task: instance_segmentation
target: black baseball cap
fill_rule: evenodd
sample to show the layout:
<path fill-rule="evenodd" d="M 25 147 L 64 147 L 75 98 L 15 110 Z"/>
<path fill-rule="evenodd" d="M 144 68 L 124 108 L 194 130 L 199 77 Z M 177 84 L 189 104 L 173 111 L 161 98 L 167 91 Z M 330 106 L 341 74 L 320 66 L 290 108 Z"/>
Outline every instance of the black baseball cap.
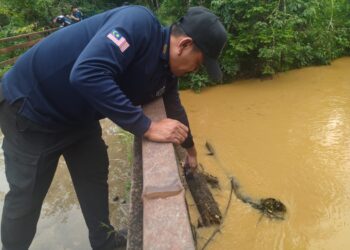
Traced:
<path fill-rule="evenodd" d="M 179 21 L 180 26 L 188 36 L 192 38 L 197 47 L 203 52 L 204 56 L 204 65 L 210 77 L 213 81 L 220 82 L 222 81 L 222 72 L 219 65 L 218 60 L 222 50 L 226 43 L 227 38 L 227 34 L 225 29 L 223 25 L 220 21 L 218 17 L 205 7 L 197 6 L 199 7 L 190 7 L 187 12 Z"/>

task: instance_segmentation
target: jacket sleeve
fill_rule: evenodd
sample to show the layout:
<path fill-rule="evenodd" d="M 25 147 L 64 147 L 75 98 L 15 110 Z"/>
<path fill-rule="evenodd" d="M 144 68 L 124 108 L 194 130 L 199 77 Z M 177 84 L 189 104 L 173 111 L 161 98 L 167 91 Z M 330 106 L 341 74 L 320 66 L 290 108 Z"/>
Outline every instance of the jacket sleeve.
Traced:
<path fill-rule="evenodd" d="M 186 125 L 190 129 L 188 120 L 186 112 L 180 100 L 178 90 L 178 81 L 176 77 L 173 81 L 174 81 L 171 85 L 166 91 L 163 96 L 164 102 L 165 107 L 167 115 L 169 118 L 177 120 Z M 194 144 L 193 137 L 190 130 L 189 131 L 188 136 L 185 140 L 181 145 L 184 148 L 190 148 L 195 145 Z"/>
<path fill-rule="evenodd" d="M 145 32 L 151 32 L 152 24 L 152 19 L 143 11 L 136 8 L 133 12 L 119 13 L 117 17 L 113 18 L 102 26 L 98 32 L 88 44 L 77 59 L 72 69 L 70 76 L 70 82 L 83 97 L 99 112 L 110 119 L 124 129 L 138 136 L 142 136 L 148 129 L 151 123 L 150 119 L 146 117 L 141 108 L 133 105 L 129 98 L 123 92 L 117 80 L 119 75 L 123 73 L 132 62 L 136 56 L 136 52 L 144 42 L 142 36 L 138 30 L 142 29 Z M 136 15 L 139 18 L 132 18 Z"/>

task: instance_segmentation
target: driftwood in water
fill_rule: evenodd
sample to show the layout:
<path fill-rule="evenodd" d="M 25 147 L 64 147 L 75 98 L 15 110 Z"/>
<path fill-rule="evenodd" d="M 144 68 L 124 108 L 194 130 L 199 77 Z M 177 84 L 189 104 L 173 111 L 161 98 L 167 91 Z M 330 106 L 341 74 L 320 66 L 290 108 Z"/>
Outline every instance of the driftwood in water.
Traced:
<path fill-rule="evenodd" d="M 221 222 L 222 216 L 217 204 L 212 195 L 207 185 L 207 181 L 204 175 L 197 171 L 192 171 L 187 167 L 185 165 L 185 178 L 191 193 L 201 217 L 203 226 L 209 226 L 215 224 L 220 224 Z"/>

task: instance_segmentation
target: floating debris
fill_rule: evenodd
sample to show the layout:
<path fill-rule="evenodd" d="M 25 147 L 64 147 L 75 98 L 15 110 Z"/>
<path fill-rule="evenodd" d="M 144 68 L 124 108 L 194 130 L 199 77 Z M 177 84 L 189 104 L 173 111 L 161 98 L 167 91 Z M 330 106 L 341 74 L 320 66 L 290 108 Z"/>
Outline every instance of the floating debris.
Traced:
<path fill-rule="evenodd" d="M 211 144 L 207 141 L 206 141 L 205 145 L 208 151 L 207 155 L 214 155 L 215 153 L 214 149 Z"/>
<path fill-rule="evenodd" d="M 283 220 L 287 211 L 286 207 L 280 200 L 273 198 L 265 198 L 258 200 L 260 201 L 255 201 L 251 198 L 248 196 L 243 194 L 240 190 L 240 186 L 235 178 L 231 177 L 231 186 L 237 198 L 243 202 L 248 204 L 252 207 L 258 210 L 265 216 L 271 219 L 278 219 Z"/>

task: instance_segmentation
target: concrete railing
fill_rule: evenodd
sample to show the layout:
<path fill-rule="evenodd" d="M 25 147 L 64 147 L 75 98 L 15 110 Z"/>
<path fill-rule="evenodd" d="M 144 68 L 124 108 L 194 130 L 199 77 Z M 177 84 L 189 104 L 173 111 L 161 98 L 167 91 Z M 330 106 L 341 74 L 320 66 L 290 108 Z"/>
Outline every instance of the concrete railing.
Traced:
<path fill-rule="evenodd" d="M 188 213 L 185 200 L 185 191 L 180 179 L 174 148 L 171 143 L 157 143 L 149 141 L 143 138 L 135 138 L 134 151 L 134 161 L 131 194 L 131 204 L 130 219 L 127 250 L 137 250 L 141 249 L 146 250 L 161 250 L 174 249 L 179 250 L 184 249 L 188 250 L 195 249 Z M 144 111 L 146 115 L 155 121 L 162 119 L 166 117 L 163 101 L 161 98 L 144 107 Z"/>

